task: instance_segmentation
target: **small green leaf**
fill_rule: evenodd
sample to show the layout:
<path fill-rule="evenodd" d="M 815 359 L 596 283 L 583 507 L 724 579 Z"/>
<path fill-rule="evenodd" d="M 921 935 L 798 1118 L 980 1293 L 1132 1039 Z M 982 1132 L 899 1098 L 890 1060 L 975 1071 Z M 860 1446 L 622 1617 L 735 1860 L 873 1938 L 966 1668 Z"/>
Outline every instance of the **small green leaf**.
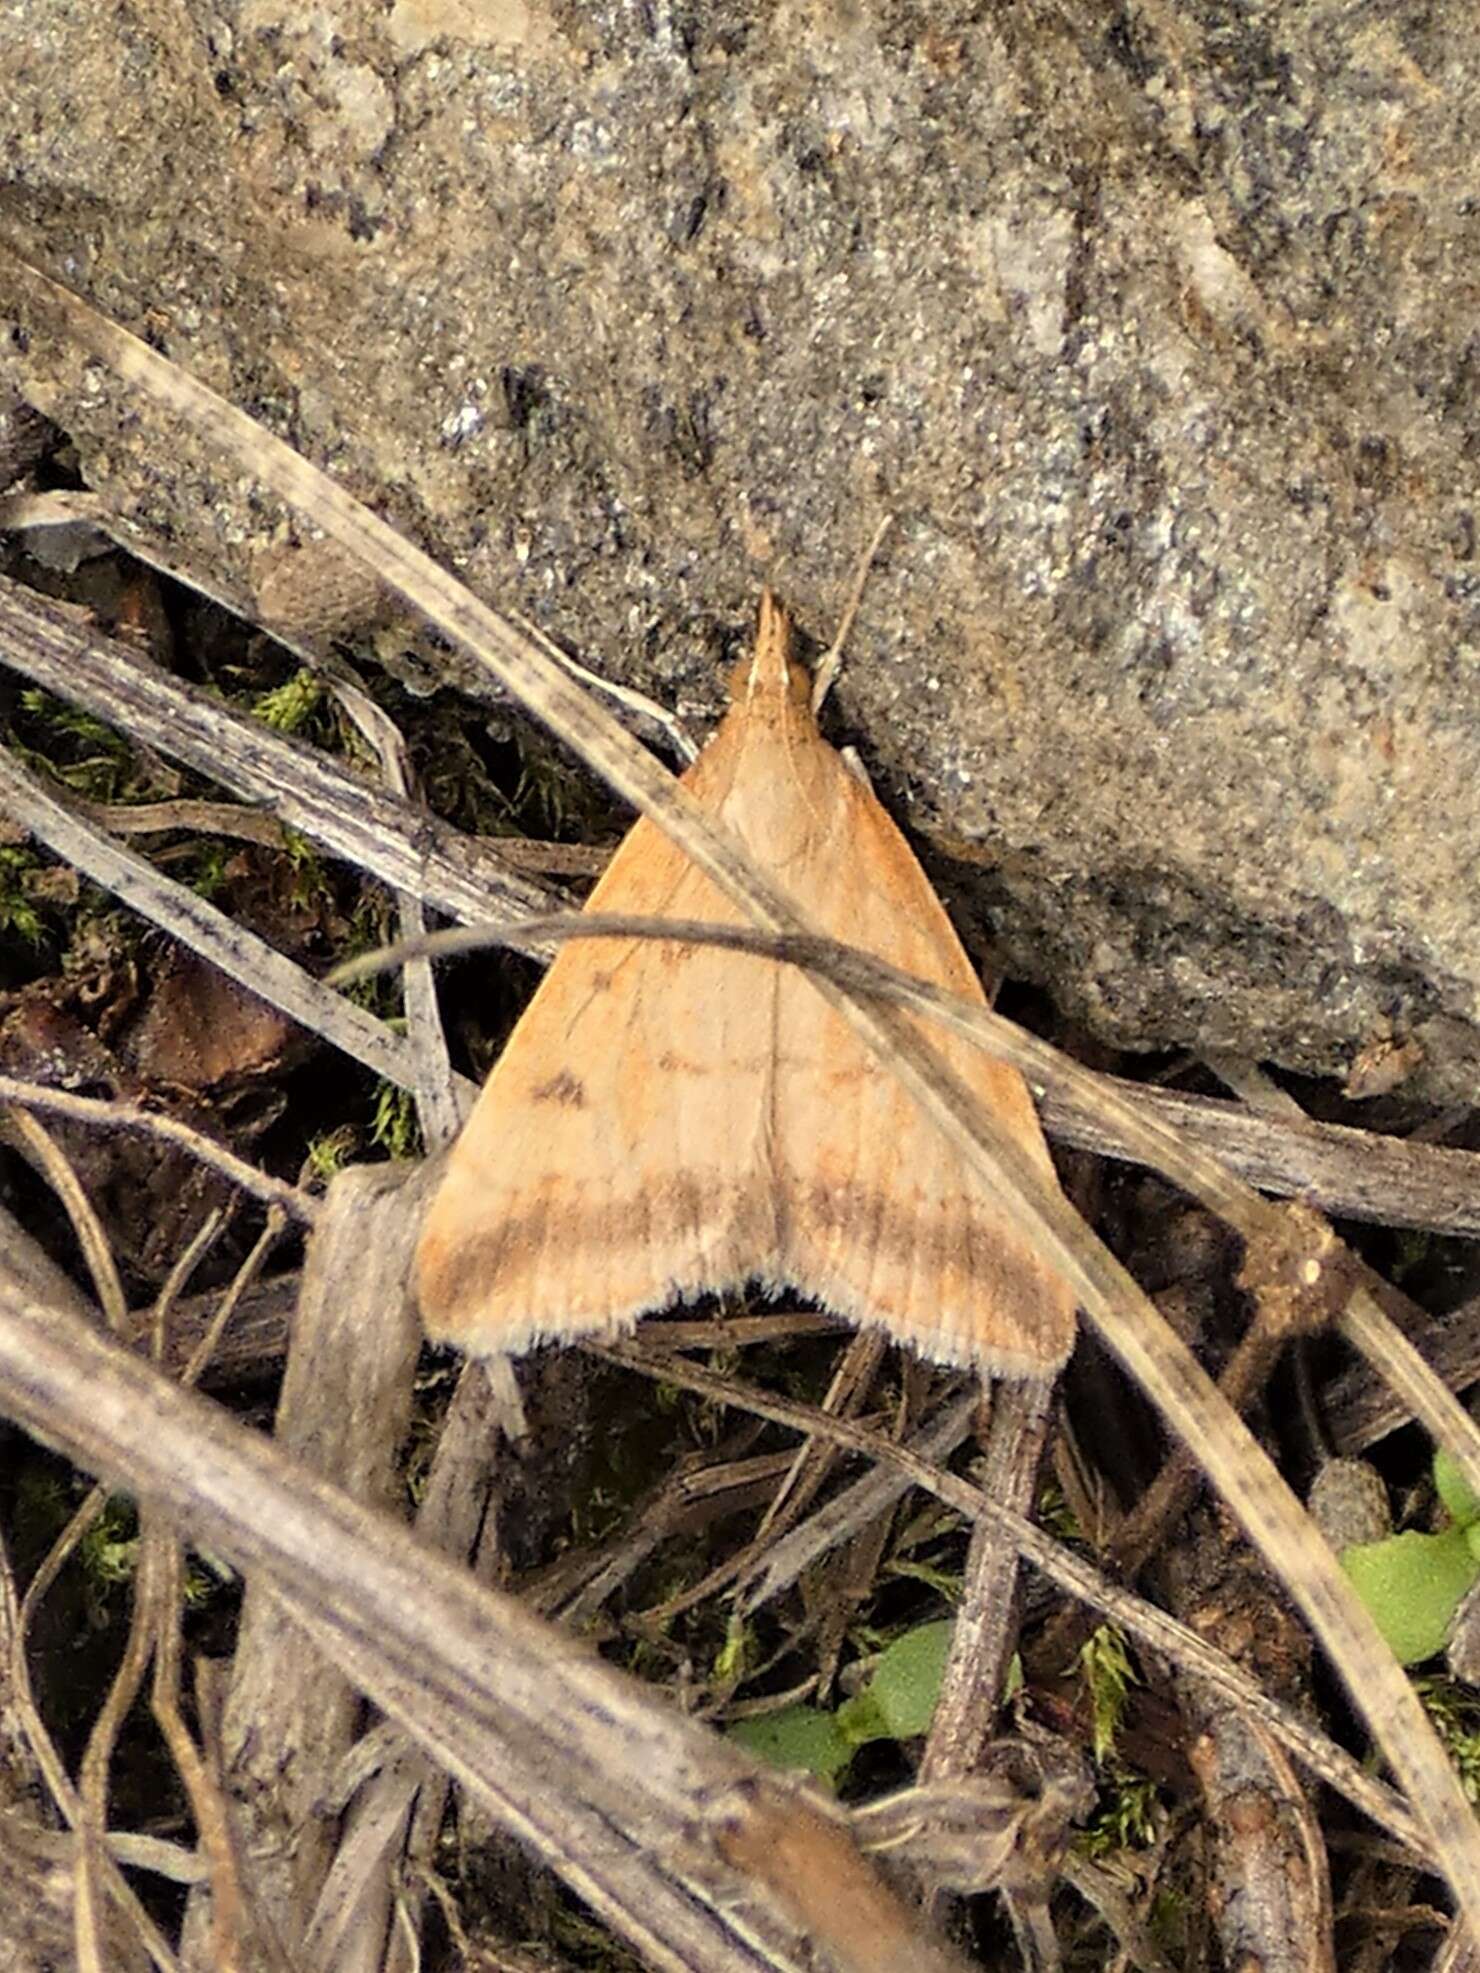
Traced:
<path fill-rule="evenodd" d="M 855 1746 L 879 1738 L 903 1740 L 927 1733 L 940 1689 L 954 1622 L 945 1619 L 912 1628 L 883 1651 L 867 1686 L 838 1709 L 839 1728 Z"/>
<path fill-rule="evenodd" d="M 1436 1492 L 1456 1525 L 1467 1526 L 1480 1520 L 1480 1502 L 1456 1460 L 1443 1447 L 1436 1449 L 1433 1462 L 1433 1474 Z"/>
<path fill-rule="evenodd" d="M 728 1736 L 761 1759 L 777 1767 L 803 1770 L 830 1782 L 848 1765 L 854 1750 L 841 1731 L 834 1716 L 808 1705 L 797 1704 L 771 1715 L 738 1721 L 728 1729 Z"/>
<path fill-rule="evenodd" d="M 725 1639 L 716 1655 L 712 1670 L 712 1677 L 721 1684 L 729 1684 L 739 1680 L 743 1675 L 749 1655 L 749 1633 L 744 1623 L 732 1616 L 728 1625 Z"/>
<path fill-rule="evenodd" d="M 835 1716 L 839 1730 L 850 1746 L 856 1748 L 877 1740 L 891 1738 L 890 1730 L 868 1686 L 840 1704 Z"/>
<path fill-rule="evenodd" d="M 1468 1529 L 1457 1526 L 1434 1536 L 1410 1530 L 1374 1543 L 1351 1546 L 1341 1554 L 1342 1567 L 1401 1663 L 1414 1665 L 1443 1649 L 1454 1610 L 1480 1574 L 1480 1565 L 1471 1549 Z"/>
<path fill-rule="evenodd" d="M 1009 1660 L 1002 1695 L 1002 1702 L 1005 1707 L 1027 1684 L 1020 1652 L 1014 1652 Z"/>

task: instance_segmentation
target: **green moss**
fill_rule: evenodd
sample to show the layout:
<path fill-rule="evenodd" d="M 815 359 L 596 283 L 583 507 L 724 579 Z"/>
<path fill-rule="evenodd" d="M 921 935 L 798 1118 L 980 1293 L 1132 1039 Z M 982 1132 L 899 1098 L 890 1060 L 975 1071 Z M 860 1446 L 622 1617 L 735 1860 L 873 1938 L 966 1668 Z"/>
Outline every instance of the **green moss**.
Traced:
<path fill-rule="evenodd" d="M 420 1155 L 422 1145 L 414 1098 L 410 1092 L 388 1082 L 382 1081 L 377 1084 L 370 1131 L 371 1143 L 387 1151 L 392 1160 L 409 1160 Z"/>
<path fill-rule="evenodd" d="M 46 933 L 41 915 L 27 890 L 26 879 L 41 868 L 35 854 L 22 847 L 0 847 L 0 935 L 12 934 L 36 951 L 45 943 Z"/>
<path fill-rule="evenodd" d="M 252 703 L 251 714 L 276 731 L 286 734 L 298 734 L 306 728 L 325 700 L 325 688 L 317 673 L 302 667 L 286 682 L 259 695 Z"/>
<path fill-rule="evenodd" d="M 1091 1700 L 1093 1754 L 1097 1763 L 1103 1762 L 1112 1751 L 1123 1717 L 1130 1686 L 1139 1681 L 1129 1658 L 1123 1633 L 1112 1624 L 1098 1626 L 1080 1650 L 1079 1662 Z"/>

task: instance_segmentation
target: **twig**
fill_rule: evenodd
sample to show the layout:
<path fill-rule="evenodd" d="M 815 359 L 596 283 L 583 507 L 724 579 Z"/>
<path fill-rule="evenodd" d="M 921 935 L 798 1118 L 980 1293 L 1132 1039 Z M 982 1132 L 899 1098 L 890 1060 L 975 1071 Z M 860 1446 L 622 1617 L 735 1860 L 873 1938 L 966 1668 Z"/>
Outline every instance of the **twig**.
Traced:
<path fill-rule="evenodd" d="M 904 1473 L 889 1465 L 877 1465 L 776 1542 L 741 1579 L 741 1608 L 749 1613 L 779 1595 L 824 1554 L 886 1511 L 914 1482 Z M 941 1465 L 969 1435 L 978 1416 L 982 1399 L 975 1389 L 948 1406 L 906 1442 L 913 1455 L 933 1466 Z M 669 1325 L 665 1323 L 660 1332 L 662 1347 L 670 1347 Z"/>
<path fill-rule="evenodd" d="M 987 1741 L 994 1735 L 1015 1636 L 1018 1545 L 1003 1523 L 981 1519 L 973 1530 L 965 1571 L 963 1591 L 941 1689 L 918 1775 L 923 1785 L 964 1778 L 974 1772 Z M 986 1457 L 983 1491 L 1015 1515 L 1027 1520 L 1034 1503 L 1038 1469 L 1049 1419 L 1053 1389 L 1040 1380 L 1013 1385 L 996 1384 L 983 1396 L 990 1405 L 984 1448 Z"/>
<path fill-rule="evenodd" d="M 63 1566 L 107 1503 L 108 1489 L 95 1486 L 34 1575 L 12 1626 L 0 1624 L 12 1637 L 10 1672 L 14 1701 L 24 1730 L 62 1814 L 80 1833 L 71 1850 L 80 1887 L 74 1923 L 84 1933 L 83 1958 L 95 1958 L 100 1915 L 100 1891 L 105 1887 L 161 1967 L 174 1967 L 174 1959 L 121 1880 L 114 1859 L 126 1859 L 140 1867 L 157 1868 L 167 1846 L 158 1846 L 159 1856 L 127 1847 L 130 1839 L 109 1835 L 102 1823 L 98 1791 L 105 1786 L 107 1753 L 119 1697 L 118 1687 L 95 1728 L 90 1750 L 91 1799 L 73 1790 L 31 1696 L 25 1644 L 35 1612 Z M 213 1214 L 203 1223 L 172 1271 L 149 1322 L 157 1343 L 173 1301 L 219 1231 L 221 1215 Z M 245 1263 L 222 1306 L 216 1329 L 249 1283 L 279 1228 L 271 1224 Z M 23 1285 L 34 1281 L 36 1293 L 48 1290 L 28 1251 L 30 1244 L 22 1234 L 7 1245 L 7 1260 Z M 153 1621 L 143 1603 L 136 1606 L 130 1662 L 135 1649 L 147 1658 Z M 209 1330 L 205 1345 L 197 1348 L 187 1379 L 199 1369 L 212 1336 Z M 67 1283 L 59 1307 L 72 1308 L 77 1294 Z"/>
<path fill-rule="evenodd" d="M 330 1474 L 356 1499 L 386 1508 L 398 1490 L 396 1459 L 408 1427 L 419 1336 L 406 1294 L 411 1240 L 423 1167 L 361 1165 L 333 1179 L 306 1255 L 275 1431 L 278 1445 L 321 1473 Z M 246 1892 L 268 1928 L 297 1959 L 302 1928 L 317 1898 L 334 1849 L 334 1831 L 315 1806 L 355 1733 L 360 1701 L 352 1685 L 324 1667 L 318 1645 L 285 1618 L 269 1584 L 248 1585 L 221 1732 L 223 1759 L 237 1802 L 243 1849 L 252 1862 Z M 187 1922 L 193 1931 L 201 1922 L 194 1909 Z M 281 1760 L 284 1747 L 294 1749 L 291 1764 Z"/>
<path fill-rule="evenodd" d="M 1178 1165 L 1176 1144 L 1206 1177 L 1213 1161 L 1266 1192 L 1306 1201 L 1332 1215 L 1472 1237 L 1480 1235 L 1480 1153 L 1401 1139 L 1299 1117 L 1258 1115 L 1226 1099 L 1173 1092 L 1088 1070 L 996 1015 L 895 970 L 872 956 L 829 940 L 770 936 L 750 928 L 608 914 L 563 912 L 503 924 L 483 920 L 336 966 L 329 979 L 341 985 L 403 963 L 409 956 L 455 957 L 499 944 L 548 946 L 575 937 L 650 938 L 713 944 L 829 971 L 839 981 L 916 1009 L 1016 1064 L 1031 1081 L 1047 1131 L 1064 1144 L 1102 1156 L 1155 1165 L 1196 1193 Z"/>
<path fill-rule="evenodd" d="M 187 1388 L 195 1386 L 214 1357 L 222 1336 L 244 1298 L 253 1286 L 272 1249 L 282 1237 L 285 1221 L 281 1209 L 269 1208 L 266 1225 L 238 1269 L 228 1290 L 218 1297 L 215 1311 L 184 1365 L 178 1381 Z M 163 1357 L 162 1348 L 155 1358 L 160 1363 Z"/>
<path fill-rule="evenodd" d="M 365 1921 L 366 1903 L 384 1909 L 388 1877 L 383 1858 L 404 1855 L 404 1872 L 413 1886 L 426 1884 L 430 1859 L 441 1833 L 449 1786 L 446 1775 L 390 1725 L 361 1737 L 347 1756 L 333 1791 L 382 1732 L 386 1737 L 378 1770 L 355 1783 L 360 1799 L 349 1803 L 347 1826 L 304 1934 L 304 1954 L 311 1964 L 354 1973 L 365 1960 L 378 1969 Z M 465 1364 L 440 1434 L 416 1521 L 417 1538 L 460 1564 L 476 1545 L 501 1435 L 500 1405 L 481 1364 Z"/>
<path fill-rule="evenodd" d="M 1358 1454 L 1410 1421 L 1412 1414 L 1404 1400 L 1385 1385 L 1368 1363 L 1354 1364 L 1323 1393 L 1324 1424 L 1334 1450 L 1346 1454 Z M 1459 1393 L 1480 1380 L 1480 1297 L 1472 1297 L 1411 1340 L 1435 1375 L 1450 1389 Z"/>
<path fill-rule="evenodd" d="M 14 1085 L 9 1078 L 0 1077 L 0 1100 L 18 1105 L 4 1123 L 10 1140 L 48 1181 L 66 1212 L 80 1246 L 104 1317 L 114 1334 L 122 1334 L 127 1322 L 127 1306 L 114 1255 L 99 1217 L 70 1160 L 48 1130 L 19 1103 L 13 1091 L 24 1091 L 28 1085 Z"/>
<path fill-rule="evenodd" d="M 632 1505 L 621 1531 L 590 1551 L 568 1552 L 553 1569 L 546 1571 L 530 1597 L 531 1606 L 578 1629 L 587 1628 L 602 1604 L 665 1542 L 677 1534 L 692 1533 L 716 1514 L 743 1512 L 761 1503 L 794 1466 L 794 1455 L 782 1451 L 729 1458 L 722 1447 L 713 1461 L 683 1459 Z M 626 1626 L 635 1633 L 664 1626 L 662 1609 L 629 1614 Z M 753 1539 L 725 1574 L 732 1581 L 758 1552 L 770 1553 L 772 1544 Z"/>
<path fill-rule="evenodd" d="M 140 1688 L 155 1646 L 155 1622 L 158 1615 L 157 1544 L 151 1548 L 146 1527 L 141 1554 L 139 1584 L 123 1658 L 89 1735 L 76 1796 L 76 1830 L 74 1923 L 78 1964 L 89 1973 L 100 1973 L 104 1963 L 103 1938 L 104 1902 L 112 1877 L 106 1851 L 108 1774 L 118 1733 Z M 22 1608 L 20 1634 L 23 1642 L 39 1599 L 99 1507 L 99 1488 L 92 1495 L 34 1579 Z M 173 1269 L 160 1297 L 156 1335 L 169 1305 L 219 1233 L 223 1217 L 215 1212 L 201 1225 Z M 122 1297 L 114 1281 L 113 1327 L 120 1328 L 123 1317 Z M 64 1190 L 76 1189 L 75 1177 L 68 1171 L 54 1173 L 54 1182 L 66 1181 Z M 30 1129 L 39 1129 L 30 1118 L 24 1120 Z"/>
<path fill-rule="evenodd" d="M 260 803 L 284 823 L 391 888 L 413 891 L 434 909 L 463 920 L 481 918 L 493 907 L 528 913 L 549 908 L 555 898 L 505 862 L 497 839 L 472 839 L 345 770 L 321 752 L 245 717 L 93 628 L 84 614 L 0 577 L 0 659 L 19 673 L 183 763 L 248 801 Z"/>
<path fill-rule="evenodd" d="M 407 1043 L 364 1009 L 316 981 L 292 961 L 192 891 L 97 830 L 50 794 L 0 747 L 0 802 L 36 839 L 255 994 L 380 1074 L 401 1082 L 414 1075 Z"/>
<path fill-rule="evenodd" d="M 1480 1236 L 1480 1154 L 1306 1118 L 1258 1114 L 1223 1098 L 1175 1092 L 1101 1075 L 1100 1084 L 1117 1090 L 1130 1104 L 1220 1158 L 1253 1186 L 1282 1196 L 1302 1198 L 1334 1216 L 1468 1237 Z M 1062 1142 L 1098 1155 L 1125 1158 L 1129 1151 L 1113 1125 L 1089 1109 L 1076 1091 L 1053 1088 L 1043 1098 L 1042 1115 L 1048 1133 Z"/>
<path fill-rule="evenodd" d="M 1455 1454 L 1470 1473 L 1469 1448 L 1464 1431 L 1470 1421 L 1455 1395 L 1437 1377 L 1419 1349 L 1380 1305 L 1372 1289 L 1360 1277 L 1335 1315 L 1335 1325 L 1349 1343 L 1372 1365 L 1411 1415 L 1424 1425 L 1434 1439 Z M 1286 1117 L 1298 1108 L 1293 1098 L 1258 1071 L 1224 1070 L 1238 1076 L 1238 1085 L 1251 1103 L 1274 1115 Z M 1456 1437 L 1456 1420 L 1463 1423 Z"/>
<path fill-rule="evenodd" d="M 759 1792 L 778 1840 L 775 1868 L 795 1870 L 788 1843 L 792 1795 L 731 1745 L 594 1658 L 581 1643 L 530 1617 L 513 1599 L 481 1588 L 390 1518 L 370 1512 L 319 1476 L 57 1309 L 33 1310 L 0 1287 L 0 1391 L 10 1414 L 87 1464 L 124 1479 L 192 1538 L 272 1589 L 344 1672 L 517 1834 L 553 1860 L 574 1889 L 662 1973 L 761 1973 L 768 1953 L 775 1967 L 798 1967 L 808 1947 L 782 1902 L 724 1860 L 704 1807 L 740 1783 Z M 897 1956 L 898 1973 L 943 1963 L 922 1938 L 918 1954 Z M 912 1936 L 908 1910 L 895 1899 L 887 1905 L 899 1936 Z M 831 1951 L 835 1937 L 823 1934 L 816 1949 Z"/>
<path fill-rule="evenodd" d="M 27 1605 L 17 1603 L 13 1573 L 0 1530 L 0 1637 L 9 1647 L 10 1699 L 52 1798 L 69 1825 L 76 1828 L 81 1812 L 77 1794 L 34 1699 L 26 1647 Z M 111 1854 L 104 1854 L 101 1871 L 107 1891 L 160 1973 L 180 1973 L 178 1962 L 154 1920 L 146 1912 Z M 0 1297 L 10 1292 L 10 1283 L 0 1284 Z M 96 1488 L 95 1495 L 106 1498 L 106 1489 Z M 71 1856 L 75 1866 L 75 1845 Z"/>
<path fill-rule="evenodd" d="M 454 1076 L 440 1017 L 430 963 L 424 959 L 409 961 L 403 971 L 403 992 L 407 1023 L 406 1044 L 423 1143 L 429 1154 L 450 1145 L 461 1127 L 465 1110 L 457 1098 L 461 1078 Z M 409 800 L 413 791 L 411 769 L 403 738 L 391 720 L 375 702 L 336 666 L 331 674 L 331 686 L 356 727 L 378 754 L 386 784 L 397 797 Z M 422 904 L 417 894 L 402 890 L 395 895 L 402 939 L 424 935 L 428 928 Z"/>
<path fill-rule="evenodd" d="M 1200 1496 L 1201 1484 L 1198 1462 L 1190 1449 L 1180 1444 L 1174 1446 L 1150 1484 L 1114 1530 L 1099 1557 L 1101 1565 L 1117 1580 L 1133 1580 L 1156 1546 Z M 1286 1340 L 1275 1324 L 1259 1311 L 1219 1377 L 1219 1387 L 1230 1405 L 1242 1414 L 1269 1377 Z M 1077 1651 L 1087 1631 L 1081 1610 L 1064 1610 L 1047 1628 L 1033 1654 L 1033 1670 L 1042 1677 L 1061 1672 Z"/>
<path fill-rule="evenodd" d="M 182 832 L 237 839 L 275 850 L 286 850 L 290 840 L 287 829 L 269 812 L 238 802 L 217 802 L 184 798 L 140 803 L 91 801 L 61 787 L 57 797 L 89 822 L 114 836 L 153 835 Z M 608 860 L 611 851 L 596 844 L 561 843 L 513 836 L 497 836 L 499 861 L 513 871 L 538 876 L 597 877 Z"/>
<path fill-rule="evenodd" d="M 819 1491 L 837 1460 L 836 1448 L 824 1440 L 817 1445 L 803 1444 L 794 1457 L 790 1470 L 773 1497 L 756 1531 L 755 1541 L 773 1540 L 793 1525 Z M 889 1344 L 880 1332 L 859 1331 L 847 1338 L 820 1407 L 826 1414 L 854 1416 L 868 1395 Z"/>
<path fill-rule="evenodd" d="M 170 1530 L 145 1517 L 137 1592 L 141 1605 L 147 1600 L 155 1655 L 150 1707 L 185 1788 L 210 1876 L 213 1967 L 223 1973 L 240 1973 L 246 1939 L 259 1930 L 251 1925 L 237 1852 L 223 1791 L 188 1730 L 180 1705 L 181 1611 L 184 1598 L 184 1566 L 181 1551 Z M 277 1973 L 289 1973 L 280 1959 Z"/>
<path fill-rule="evenodd" d="M 278 1207 L 301 1223 L 312 1223 L 319 1210 L 318 1202 L 298 1187 L 275 1179 L 236 1156 L 221 1144 L 178 1120 L 131 1103 L 79 1096 L 64 1090 L 0 1075 L 0 1103 L 56 1115 L 104 1130 L 117 1129 L 155 1136 L 181 1149 L 263 1203 Z"/>
<path fill-rule="evenodd" d="M 239 803 L 178 798 L 153 802 L 95 802 L 59 786 L 54 792 L 59 800 L 96 828 L 111 836 L 152 835 L 178 832 L 232 838 L 277 851 L 287 850 L 289 834 L 273 814 Z"/>

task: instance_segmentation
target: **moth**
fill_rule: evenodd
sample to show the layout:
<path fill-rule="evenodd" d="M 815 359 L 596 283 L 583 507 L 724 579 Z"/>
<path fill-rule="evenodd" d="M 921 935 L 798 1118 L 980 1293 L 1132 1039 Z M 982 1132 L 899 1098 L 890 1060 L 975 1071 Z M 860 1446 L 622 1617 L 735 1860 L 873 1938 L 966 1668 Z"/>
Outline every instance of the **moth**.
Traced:
<path fill-rule="evenodd" d="M 856 1324 L 877 1326 L 930 1360 L 1009 1377 L 1052 1376 L 1072 1347 L 1075 1309 L 1067 1290 L 1033 1254 L 1005 1206 L 965 1163 L 797 968 L 752 954 L 669 942 L 593 939 L 565 945 L 510 1037 L 452 1151 L 420 1236 L 415 1273 L 427 1333 L 476 1354 L 521 1351 L 542 1341 L 614 1336 L 674 1302 L 755 1285 L 770 1295 L 789 1289 Z M 726 824 L 822 930 L 960 995 L 983 1001 L 978 978 L 912 850 L 879 802 L 818 729 L 808 671 L 792 657 L 789 617 L 767 592 L 752 653 L 733 669 L 728 712 L 683 780 L 692 795 Z M 652 821 L 637 821 L 588 899 L 586 910 L 743 924 L 739 911 Z M 936 1028 L 934 1045 L 1053 1182 L 1052 1169 L 1028 1091 L 1017 1071 Z"/>

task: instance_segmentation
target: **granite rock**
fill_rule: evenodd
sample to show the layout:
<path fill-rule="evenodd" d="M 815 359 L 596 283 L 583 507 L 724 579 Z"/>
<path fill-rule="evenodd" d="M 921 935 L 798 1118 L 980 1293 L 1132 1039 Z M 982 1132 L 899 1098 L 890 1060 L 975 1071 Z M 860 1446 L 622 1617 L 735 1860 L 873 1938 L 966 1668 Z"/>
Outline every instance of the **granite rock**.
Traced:
<path fill-rule="evenodd" d="M 0 1 L 0 223 L 5 237 L 329 467 L 496 603 L 521 607 L 588 661 L 700 716 L 719 703 L 717 658 L 740 638 L 763 579 L 783 589 L 811 633 L 826 639 L 860 549 L 886 510 L 897 524 L 868 592 L 834 715 L 920 838 L 962 863 L 1014 966 L 1115 1044 L 1226 1050 L 1338 1075 L 1393 1045 L 1417 1095 L 1468 1100 L 1480 1055 L 1480 580 L 1474 517 L 1479 219 L 1471 127 L 1480 52 L 1464 0 L 1399 11 L 1364 0 L 1006 4 L 863 0 L 579 0 L 119 0 Z M 37 336 L 0 352 L 0 376 L 74 440 L 85 479 L 134 527 L 243 608 L 313 642 L 346 635 L 412 680 L 456 674 L 368 585 L 206 452 L 70 354 Z"/>

